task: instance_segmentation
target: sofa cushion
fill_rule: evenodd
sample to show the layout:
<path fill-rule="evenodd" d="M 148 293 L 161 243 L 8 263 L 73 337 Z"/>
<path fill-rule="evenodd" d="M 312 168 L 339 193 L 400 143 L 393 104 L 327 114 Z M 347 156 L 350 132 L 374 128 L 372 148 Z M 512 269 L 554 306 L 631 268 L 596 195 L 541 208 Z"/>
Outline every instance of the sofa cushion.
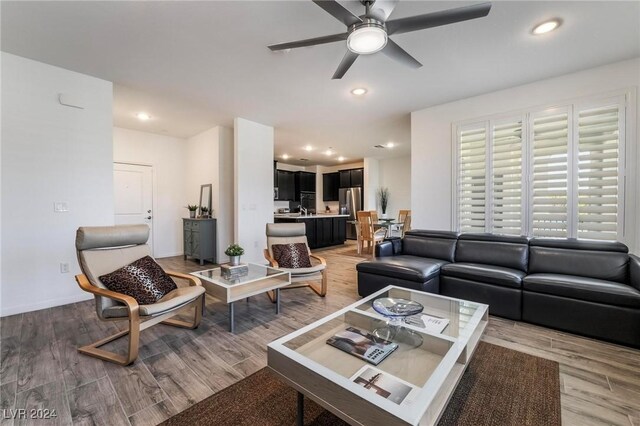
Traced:
<path fill-rule="evenodd" d="M 531 240 L 528 274 L 551 274 L 572 275 L 622 283 L 628 283 L 628 270 L 629 256 L 626 252 L 627 247 L 620 243 L 581 241 L 573 239 L 563 239 L 559 240 L 551 239 L 535 238 Z"/>
<path fill-rule="evenodd" d="M 487 265 L 493 265 L 506 268 L 527 271 L 528 255 L 529 250 L 527 237 L 495 235 L 489 234 L 461 234 L 457 243 L 455 259 L 456 262 L 472 263 Z"/>
<path fill-rule="evenodd" d="M 470 263 L 451 263 L 443 266 L 441 270 L 442 275 L 456 277 L 479 282 L 501 286 L 517 288 L 521 288 L 523 278 L 526 274 L 519 270 L 489 265 Z"/>
<path fill-rule="evenodd" d="M 640 308 L 640 291 L 628 285 L 614 282 L 577 276 L 556 274 L 533 274 L 525 277 L 523 281 L 523 289 L 526 291 L 548 294 L 586 301 L 612 305 Z"/>
<path fill-rule="evenodd" d="M 357 268 L 358 272 L 363 272 L 402 279 L 422 283 L 438 275 L 439 275 L 441 266 L 447 264 L 448 262 L 438 259 L 425 258 L 417 256 L 405 255 L 397 255 L 399 256 L 385 257 L 370 261 L 361 262 L 357 264 Z"/>
<path fill-rule="evenodd" d="M 402 254 L 442 260 L 449 262 L 453 262 L 454 258 L 458 234 L 453 232 L 443 231 L 412 230 L 406 233 L 402 243 Z"/>

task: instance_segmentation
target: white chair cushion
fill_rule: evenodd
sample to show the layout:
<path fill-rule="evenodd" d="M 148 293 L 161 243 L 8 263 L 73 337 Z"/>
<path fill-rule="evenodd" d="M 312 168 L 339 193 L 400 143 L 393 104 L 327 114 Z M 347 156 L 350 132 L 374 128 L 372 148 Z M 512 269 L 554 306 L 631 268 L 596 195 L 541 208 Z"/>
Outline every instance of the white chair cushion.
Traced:
<path fill-rule="evenodd" d="M 204 286 L 191 286 L 189 287 L 180 287 L 168 293 L 160 299 L 157 303 L 148 305 L 139 305 L 139 312 L 141 317 L 148 316 L 156 316 L 180 307 L 192 301 L 205 292 Z M 104 309 L 103 314 L 104 318 L 120 318 L 128 316 L 128 309 L 123 305 L 109 307 Z"/>
<path fill-rule="evenodd" d="M 325 268 L 326 265 L 318 264 L 311 267 L 291 269 L 287 268 L 277 268 L 279 270 L 291 273 L 292 278 L 296 276 L 314 274 L 322 272 Z"/>

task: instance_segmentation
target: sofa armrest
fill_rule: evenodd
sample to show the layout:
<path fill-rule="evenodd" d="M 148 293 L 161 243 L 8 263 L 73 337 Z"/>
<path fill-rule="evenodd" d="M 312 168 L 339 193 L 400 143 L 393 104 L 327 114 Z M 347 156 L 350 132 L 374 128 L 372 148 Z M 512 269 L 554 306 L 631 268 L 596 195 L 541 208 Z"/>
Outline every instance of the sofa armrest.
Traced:
<path fill-rule="evenodd" d="M 630 254 L 630 260 L 629 264 L 630 272 L 630 282 L 631 286 L 639 290 L 640 290 L 640 257 L 636 256 L 637 255 Z"/>
<path fill-rule="evenodd" d="M 383 241 L 380 243 L 375 245 L 375 257 L 387 257 L 392 256 L 394 255 L 393 244 L 391 241 Z"/>

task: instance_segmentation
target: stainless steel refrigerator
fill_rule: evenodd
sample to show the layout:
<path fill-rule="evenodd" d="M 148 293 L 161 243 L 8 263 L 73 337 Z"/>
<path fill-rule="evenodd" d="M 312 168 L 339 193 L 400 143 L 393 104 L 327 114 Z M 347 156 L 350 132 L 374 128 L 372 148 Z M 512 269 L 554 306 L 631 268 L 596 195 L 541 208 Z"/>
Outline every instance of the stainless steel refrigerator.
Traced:
<path fill-rule="evenodd" d="M 363 197 L 362 188 L 356 187 L 351 188 L 344 188 L 339 190 L 339 201 L 340 213 L 345 212 L 345 214 L 349 214 L 346 233 L 347 239 L 355 240 L 357 237 L 355 223 L 357 219 L 356 216 L 356 212 L 362 210 L 363 204 Z"/>

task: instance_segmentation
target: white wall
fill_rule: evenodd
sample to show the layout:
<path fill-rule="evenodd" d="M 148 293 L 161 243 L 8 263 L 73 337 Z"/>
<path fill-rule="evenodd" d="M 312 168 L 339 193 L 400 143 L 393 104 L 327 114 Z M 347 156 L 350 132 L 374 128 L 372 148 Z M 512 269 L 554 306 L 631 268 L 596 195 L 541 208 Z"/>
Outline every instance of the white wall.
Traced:
<path fill-rule="evenodd" d="M 376 194 L 380 184 L 379 173 L 379 160 L 375 158 L 364 158 L 364 179 L 363 210 L 377 210 L 377 203 Z"/>
<path fill-rule="evenodd" d="M 561 76 L 413 112 L 411 116 L 412 188 L 411 192 L 412 206 L 412 228 L 452 229 L 452 123 L 464 120 L 570 101 L 579 98 L 610 93 L 614 91 L 637 87 L 640 83 L 640 59 L 635 59 Z M 637 194 L 640 184 L 640 175 L 636 172 L 640 157 L 638 147 L 638 135 L 635 124 L 628 123 L 627 133 L 631 142 L 627 147 L 627 174 L 625 224 L 627 232 L 625 243 L 640 252 L 640 227 L 637 223 L 640 210 L 640 198 Z M 637 96 L 632 106 L 636 124 L 640 121 Z"/>
<path fill-rule="evenodd" d="M 397 218 L 400 209 L 411 209 L 411 156 L 405 156 L 396 158 L 380 159 L 378 163 L 379 183 L 379 187 L 387 187 L 389 190 L 389 202 L 387 208 L 387 216 Z M 380 207 L 378 202 L 378 209 L 381 213 Z"/>
<path fill-rule="evenodd" d="M 246 250 L 242 261 L 265 262 L 262 252 L 266 245 L 266 239 L 265 230 L 266 224 L 273 221 L 273 166 L 274 128 L 237 117 L 234 122 L 235 204 L 235 240 Z"/>
<path fill-rule="evenodd" d="M 182 217 L 188 217 L 188 211 L 185 207 L 189 201 L 185 192 L 186 184 L 186 140 L 163 135 L 154 134 L 116 127 L 113 131 L 113 161 L 117 162 L 149 165 L 153 166 L 153 186 L 154 194 L 152 215 L 153 219 L 153 234 L 154 256 L 158 258 L 181 255 L 183 252 Z"/>
<path fill-rule="evenodd" d="M 233 130 L 218 126 L 187 139 L 186 148 L 187 156 L 186 177 L 186 192 L 188 199 L 188 204 L 199 204 L 200 190 L 202 184 L 212 184 L 212 206 L 217 223 L 217 263 L 225 261 L 224 249 L 233 241 L 234 197 L 233 175 L 234 171 L 233 144 Z"/>
<path fill-rule="evenodd" d="M 1 156 L 2 240 L 2 264 L 0 312 L 2 316 L 35 310 L 91 298 L 88 294 L 80 290 L 74 280 L 74 275 L 80 273 L 76 258 L 74 243 L 76 229 L 83 225 L 113 225 L 113 156 L 112 83 L 2 52 L 2 152 Z M 72 108 L 59 104 L 57 95 L 61 93 L 75 97 L 84 109 Z M 54 213 L 54 202 L 68 203 L 68 213 Z M 60 262 L 69 262 L 70 273 L 60 274 Z"/>

